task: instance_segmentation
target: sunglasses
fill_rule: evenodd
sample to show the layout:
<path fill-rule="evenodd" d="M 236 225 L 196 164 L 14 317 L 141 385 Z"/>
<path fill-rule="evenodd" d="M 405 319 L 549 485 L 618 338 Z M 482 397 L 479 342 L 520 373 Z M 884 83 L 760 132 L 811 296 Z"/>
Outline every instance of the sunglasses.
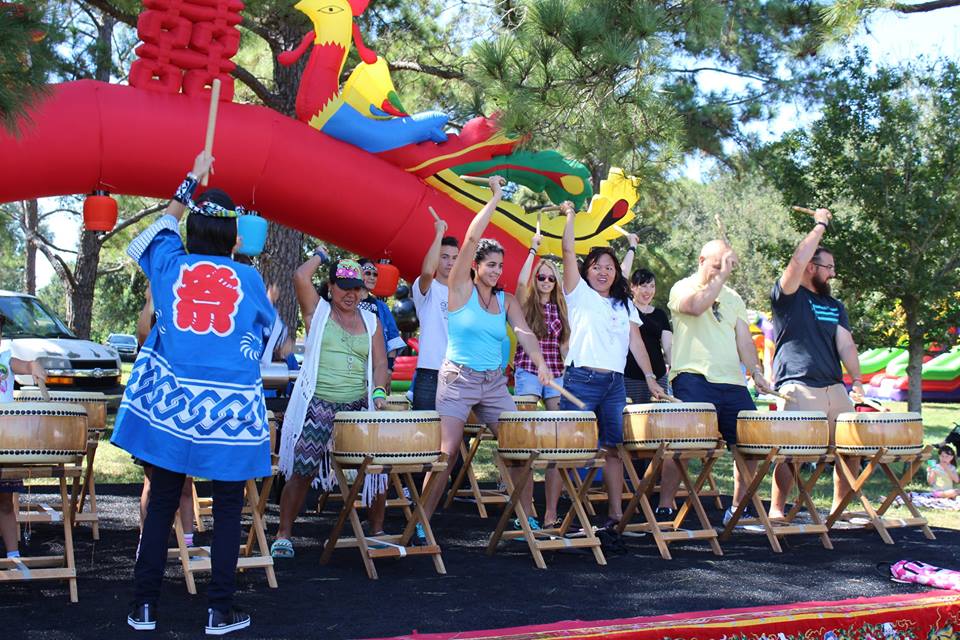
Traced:
<path fill-rule="evenodd" d="M 547 281 L 552 282 L 556 282 L 555 276 L 548 274 L 538 274 L 536 279 L 540 282 L 544 282 Z"/>
<path fill-rule="evenodd" d="M 718 322 L 722 322 L 722 315 L 719 310 L 720 306 L 719 301 L 715 301 L 711 307 L 712 312 L 715 318 Z"/>
<path fill-rule="evenodd" d="M 363 275 L 377 275 L 378 273 L 377 269 L 375 268 L 364 268 L 362 271 Z"/>

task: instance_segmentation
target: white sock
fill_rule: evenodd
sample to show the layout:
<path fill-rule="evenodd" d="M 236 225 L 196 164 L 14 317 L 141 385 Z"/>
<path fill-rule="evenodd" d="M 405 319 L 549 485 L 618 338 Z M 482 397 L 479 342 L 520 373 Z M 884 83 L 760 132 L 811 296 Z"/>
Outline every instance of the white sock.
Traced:
<path fill-rule="evenodd" d="M 8 559 L 20 558 L 20 554 L 19 550 L 14 550 L 12 551 L 8 551 L 6 555 Z"/>
<path fill-rule="evenodd" d="M 194 542 L 193 538 L 194 534 L 192 533 L 184 533 L 184 541 L 186 546 L 191 547 L 192 547 Z"/>

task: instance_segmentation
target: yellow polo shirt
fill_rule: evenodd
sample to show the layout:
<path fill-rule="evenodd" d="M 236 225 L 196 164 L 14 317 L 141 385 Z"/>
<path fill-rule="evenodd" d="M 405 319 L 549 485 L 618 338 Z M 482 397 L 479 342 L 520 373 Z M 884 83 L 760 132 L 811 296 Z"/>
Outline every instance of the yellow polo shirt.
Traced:
<path fill-rule="evenodd" d="M 732 289 L 724 285 L 717 299 L 719 306 L 710 308 L 698 316 L 682 313 L 679 309 L 679 301 L 703 288 L 695 274 L 676 283 L 670 291 L 668 307 L 672 313 L 673 329 L 672 364 L 670 374 L 671 381 L 680 373 L 689 372 L 702 375 L 710 382 L 746 386 L 736 343 L 736 323 L 739 318 L 747 323 L 746 307 L 741 297 Z"/>

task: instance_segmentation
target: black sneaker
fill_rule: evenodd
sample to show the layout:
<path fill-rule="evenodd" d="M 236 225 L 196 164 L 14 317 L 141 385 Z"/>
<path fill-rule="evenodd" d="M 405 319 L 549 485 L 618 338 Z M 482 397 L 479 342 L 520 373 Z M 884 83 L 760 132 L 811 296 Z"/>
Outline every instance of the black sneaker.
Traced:
<path fill-rule="evenodd" d="M 251 619 L 250 615 L 235 609 L 225 613 L 212 608 L 208 609 L 208 617 L 205 629 L 206 635 L 224 635 L 250 626 Z"/>
<path fill-rule="evenodd" d="M 676 515 L 676 510 L 672 508 L 666 507 L 659 507 L 655 509 L 655 516 L 657 520 L 672 520 Z"/>
<path fill-rule="evenodd" d="M 155 606 L 147 604 L 141 604 L 135 606 L 128 615 L 127 621 L 129 626 L 135 630 L 142 631 L 155 630 L 156 626 Z"/>

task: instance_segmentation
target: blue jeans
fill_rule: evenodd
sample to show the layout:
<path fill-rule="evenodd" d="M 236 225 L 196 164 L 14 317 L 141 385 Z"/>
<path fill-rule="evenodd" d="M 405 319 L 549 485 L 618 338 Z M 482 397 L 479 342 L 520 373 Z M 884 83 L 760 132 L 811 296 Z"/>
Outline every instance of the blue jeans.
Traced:
<path fill-rule="evenodd" d="M 623 410 L 626 405 L 626 395 L 623 374 L 615 372 L 603 372 L 581 367 L 569 367 L 565 370 L 563 387 L 586 404 L 585 411 L 593 411 L 597 418 L 599 444 L 604 447 L 614 448 L 623 442 Z M 561 398 L 560 410 L 575 410 L 578 408 L 565 398 Z"/>
<path fill-rule="evenodd" d="M 412 410 L 436 410 L 436 399 L 438 380 L 438 370 L 421 368 L 417 368 L 415 372 L 413 383 L 413 393 Z"/>
<path fill-rule="evenodd" d="M 704 376 L 684 371 L 675 377 L 672 384 L 674 395 L 683 402 L 703 402 L 712 403 L 716 409 L 719 430 L 727 445 L 737 444 L 737 417 L 740 410 L 755 411 L 756 407 L 746 386 L 740 385 L 709 382 Z"/>

